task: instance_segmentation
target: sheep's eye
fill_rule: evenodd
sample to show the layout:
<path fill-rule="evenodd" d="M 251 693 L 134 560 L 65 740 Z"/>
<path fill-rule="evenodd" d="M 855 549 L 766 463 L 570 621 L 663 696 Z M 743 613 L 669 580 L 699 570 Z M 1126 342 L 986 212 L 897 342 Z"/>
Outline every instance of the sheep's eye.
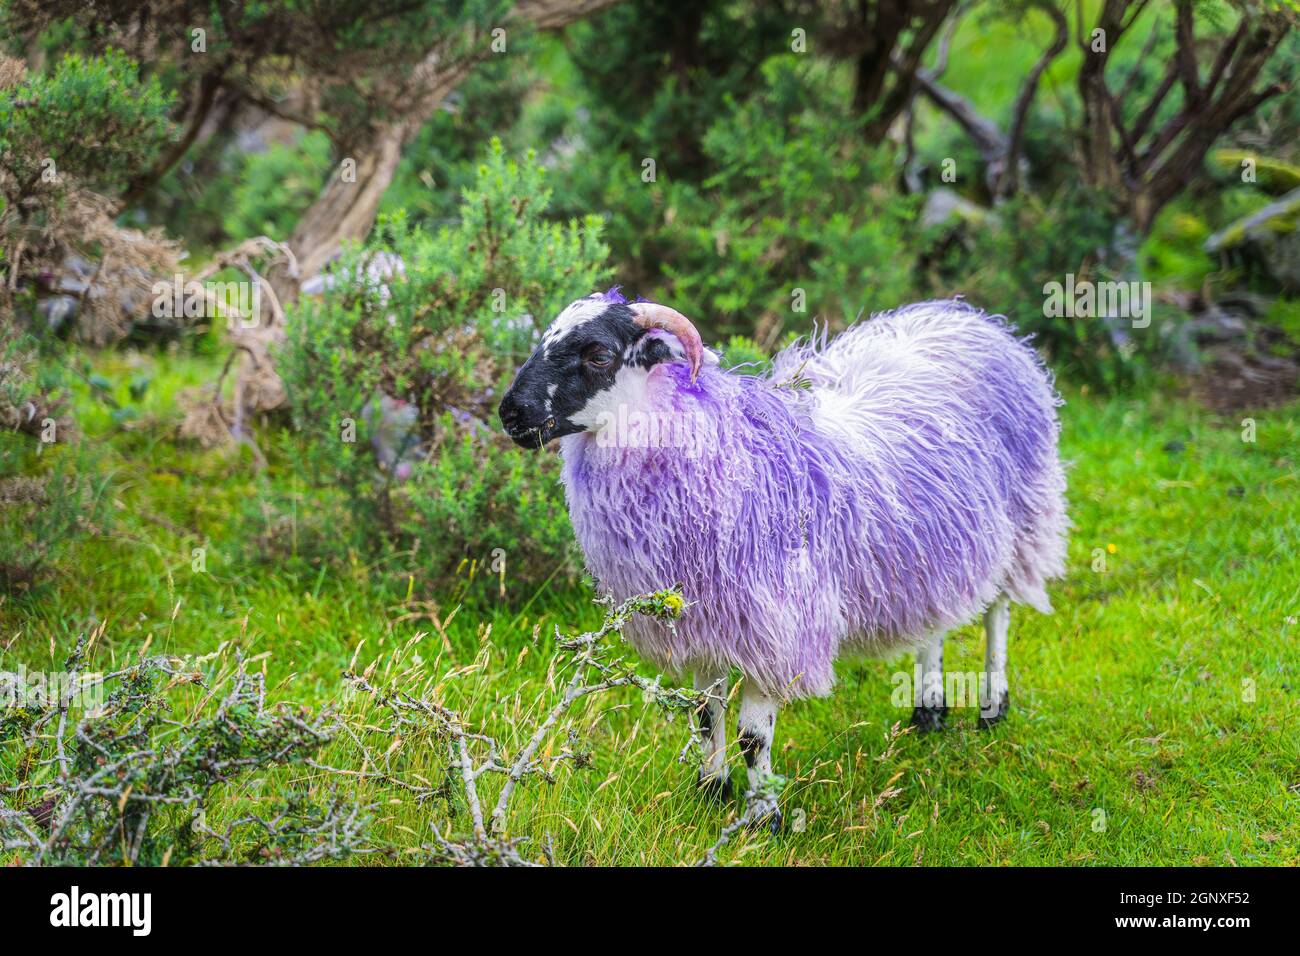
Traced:
<path fill-rule="evenodd" d="M 583 351 L 583 359 L 584 363 L 594 368 L 603 370 L 609 368 L 612 364 L 614 360 L 614 354 L 609 350 L 600 346 L 593 346 Z"/>

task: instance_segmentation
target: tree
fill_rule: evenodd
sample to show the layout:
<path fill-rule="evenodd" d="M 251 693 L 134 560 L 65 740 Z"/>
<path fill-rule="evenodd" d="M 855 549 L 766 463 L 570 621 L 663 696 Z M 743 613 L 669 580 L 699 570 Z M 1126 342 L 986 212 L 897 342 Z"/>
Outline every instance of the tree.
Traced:
<path fill-rule="evenodd" d="M 204 0 L 107 0 L 90 8 L 77 0 L 8 0 L 0 9 L 0 22 L 34 49 L 51 25 L 73 24 L 77 43 L 92 50 L 120 47 L 176 86 L 176 114 L 182 133 L 153 165 L 132 179 L 120 200 L 131 203 L 158 181 L 196 142 L 217 105 L 232 98 L 253 102 L 267 111 L 329 134 L 341 163 L 288 238 L 299 267 L 296 275 L 281 271 L 274 280 L 282 302 L 296 296 L 298 281 L 314 274 L 348 241 L 363 238 L 373 224 L 381 196 L 392 178 L 403 147 L 448 94 L 483 57 L 508 51 L 519 30 L 557 28 L 612 4 L 615 0 L 344 0 L 305 3 L 278 2 L 250 5 L 214 5 Z"/>
<path fill-rule="evenodd" d="M 957 4 L 957 0 L 838 0 L 828 4 L 814 4 L 805 14 L 818 20 L 818 51 L 852 62 L 854 71 L 853 106 L 857 114 L 868 118 L 863 133 L 869 143 L 881 140 L 911 99 L 915 74 L 921 67 L 924 54 Z"/>
<path fill-rule="evenodd" d="M 1160 210 L 1183 189 L 1201 167 L 1207 151 L 1227 129 L 1288 87 L 1280 82 L 1258 84 L 1267 64 L 1297 20 L 1297 14 L 1267 0 L 1233 0 L 1239 18 L 1231 34 L 1212 40 L 1197 37 L 1197 24 L 1215 4 L 1175 0 L 1173 30 L 1174 49 L 1158 83 L 1144 98 L 1137 92 L 1142 69 L 1165 32 L 1163 19 L 1152 25 L 1146 48 L 1116 88 L 1106 71 L 1116 48 L 1148 9 L 1148 0 L 1105 0 L 1092 29 L 1085 33 L 1082 5 L 1077 8 L 1077 43 L 1084 55 L 1076 86 L 1084 109 L 1079 134 L 1084 183 L 1113 198 L 1142 234 L 1149 230 Z"/>
<path fill-rule="evenodd" d="M 328 133 L 341 160 L 296 225 L 283 252 L 268 271 L 262 323 L 236 337 L 245 355 L 237 388 L 236 423 L 244 410 L 270 410 L 284 403 L 283 389 L 269 359 L 270 348 L 284 337 L 279 318 L 284 306 L 297 297 L 301 282 L 319 272 L 350 241 L 362 240 L 370 230 L 406 144 L 478 61 L 496 53 L 507 53 L 516 31 L 557 28 L 612 4 L 614 0 L 332 0 L 311 3 L 281 2 L 229 7 L 200 0 L 108 0 L 89 9 L 75 0 L 8 0 L 0 10 L 0 21 L 33 50 L 52 25 L 73 24 L 77 43 L 93 50 L 115 46 L 134 52 L 183 90 L 177 99 L 184 132 L 156 163 L 133 181 L 123 198 L 139 196 L 191 147 L 221 96 L 246 98 L 272 113 Z"/>
<path fill-rule="evenodd" d="M 964 9 L 957 10 L 948 21 L 939 42 L 935 65 L 928 69 L 914 69 L 895 56 L 895 64 L 901 73 L 911 68 L 914 84 L 935 106 L 955 120 L 975 145 L 985 165 L 985 183 L 990 196 L 996 203 L 1013 195 L 1019 190 L 1023 163 L 1022 154 L 1029 115 L 1044 72 L 1065 49 L 1069 38 L 1068 24 L 1064 15 L 1050 0 L 1013 0 L 1000 11 L 1002 15 L 1022 19 L 1032 10 L 1039 10 L 1051 17 L 1054 37 L 1022 81 L 1012 107 L 1010 122 L 1006 133 L 993 121 L 979 114 L 968 100 L 941 84 L 940 79 L 946 66 L 951 36 Z"/>

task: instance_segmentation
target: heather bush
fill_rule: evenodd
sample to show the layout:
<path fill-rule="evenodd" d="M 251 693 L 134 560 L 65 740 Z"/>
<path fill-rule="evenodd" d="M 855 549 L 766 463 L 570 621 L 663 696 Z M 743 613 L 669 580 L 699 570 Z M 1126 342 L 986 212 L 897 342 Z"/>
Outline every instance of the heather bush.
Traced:
<path fill-rule="evenodd" d="M 276 360 L 289 394 L 296 434 L 290 439 L 293 465 L 307 485 L 338 487 L 346 507 L 346 518 L 330 528 L 332 542 L 370 553 L 387 548 L 414 549 L 418 566 L 438 574 L 487 562 L 500 584 L 546 578 L 567 565 L 572 544 L 553 455 L 522 452 L 501 435 L 494 416 L 497 398 L 541 329 L 569 300 L 591 293 L 607 276 L 600 220 L 594 217 L 562 224 L 544 218 L 549 198 L 543 170 L 532 155 L 517 163 L 494 141 L 473 188 L 464 191 L 459 223 L 432 231 L 412 226 L 400 215 L 383 220 L 366 247 L 353 250 L 334 266 L 321 296 L 304 300 L 288 317 L 288 337 Z"/>
<path fill-rule="evenodd" d="M 0 330 L 9 336 L 0 346 L 0 589 L 13 592 L 28 590 L 77 536 L 98 529 L 105 519 L 104 492 L 110 476 L 99 472 L 96 454 L 79 439 L 69 411 L 63 358 L 52 355 L 42 356 L 40 344 L 24 335 L 16 335 L 0 321 Z"/>

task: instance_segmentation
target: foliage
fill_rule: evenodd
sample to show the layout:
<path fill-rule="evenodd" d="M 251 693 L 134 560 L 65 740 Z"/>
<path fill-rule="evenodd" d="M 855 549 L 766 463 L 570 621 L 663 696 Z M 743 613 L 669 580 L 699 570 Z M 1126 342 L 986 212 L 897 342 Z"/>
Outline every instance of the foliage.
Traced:
<path fill-rule="evenodd" d="M 0 320 L 21 313 L 34 329 L 74 329 L 81 338 L 101 344 L 121 339 L 132 325 L 127 313 L 145 300 L 151 273 L 171 270 L 178 250 L 166 239 L 119 227 L 114 221 L 119 207 L 112 197 L 137 170 L 148 164 L 172 135 L 167 113 L 171 102 L 155 79 L 138 80 L 136 63 L 112 48 L 100 57 L 65 56 L 52 70 L 28 75 L 0 54 L 0 246 L 6 248 L 7 282 L 0 284 Z M 104 258 L 112 258 L 112 267 L 104 268 Z"/>
<path fill-rule="evenodd" d="M 1051 360 L 1075 380 L 1110 390 L 1133 384 L 1164 346 L 1158 322 L 1143 330 L 1126 330 L 1127 319 L 1047 315 L 1044 305 L 1047 283 L 1064 283 L 1067 274 L 1073 274 L 1078 282 L 1129 281 L 1137 277 L 1125 271 L 1126 254 L 1115 247 L 1122 235 L 1106 204 L 1082 188 L 1063 187 L 1049 202 L 1029 193 L 1012 199 L 959 242 L 944 245 L 935 237 L 939 252 L 932 280 L 937 295 L 959 289 L 971 302 L 990 312 L 1006 315 L 1021 333 L 1030 334 Z"/>
<path fill-rule="evenodd" d="M 439 801 L 448 807 L 448 824 L 431 824 L 432 840 L 415 848 L 421 861 L 465 865 L 533 865 L 521 852 L 527 838 L 508 835 L 512 800 L 532 778 L 555 786 L 559 766 L 590 767 L 591 757 L 578 736 L 593 700 L 614 690 L 634 687 L 669 716 L 694 713 L 703 701 L 702 693 L 674 688 L 637 673 L 614 643 L 634 613 L 675 621 L 685 609 L 680 593 L 660 590 L 607 608 L 600 628 L 557 636 L 550 673 L 566 675 L 562 687 L 539 681 L 531 720 L 504 726 L 511 738 L 491 736 L 450 707 L 444 694 L 464 669 L 450 668 L 435 682 L 427 680 L 416 650 L 423 633 L 359 673 L 346 669 L 337 705 L 314 709 L 268 698 L 267 677 L 238 645 L 193 658 L 139 654 L 106 673 L 91 669 L 106 626 L 78 639 L 61 669 L 52 672 L 0 671 L 0 851 L 12 862 L 33 865 L 94 865 L 303 864 L 400 851 L 375 825 L 380 806 L 408 801 L 418 809 Z M 460 809 L 468 810 L 469 832 L 456 821 Z M 307 767 L 318 779 L 283 771 Z M 488 789 L 493 774 L 502 782 L 493 795 Z M 235 811 L 226 804 L 244 788 Z"/>
<path fill-rule="evenodd" d="M 900 195 L 892 184 L 891 157 L 861 144 L 858 122 L 827 99 L 825 77 L 788 54 L 764 64 L 762 93 L 728 111 L 704 136 L 704 149 L 718 170 L 705 182 L 698 198 L 712 215 L 691 212 L 692 227 L 681 227 L 682 248 L 665 268 L 674 285 L 674 299 L 728 323 L 726 327 L 744 333 L 752 331 L 759 315 L 797 316 L 802 312 L 846 322 L 856 319 L 863 309 L 890 307 L 907 301 L 910 282 L 908 231 L 917 209 L 916 200 Z"/>
<path fill-rule="evenodd" d="M 472 72 L 449 98 L 446 108 L 435 111 L 405 148 L 394 180 L 384 195 L 380 211 L 391 215 L 404 214 L 411 223 L 432 228 L 458 219 L 461 193 L 474 186 L 486 143 L 494 137 L 502 137 L 508 151 L 523 153 L 534 143 L 545 142 L 545 137 L 524 135 L 517 128 L 530 85 L 538 79 L 532 71 L 522 68 L 522 63 L 531 62 L 537 51 L 533 38 L 512 39 L 514 53 L 509 57 L 489 57 L 480 68 Z M 546 166 L 546 154 L 542 150 L 541 163 Z"/>
<path fill-rule="evenodd" d="M 700 147 L 709 172 L 699 183 L 677 179 L 672 168 L 656 166 L 656 181 L 649 185 L 626 155 L 610 155 L 575 172 L 580 178 L 590 169 L 605 170 L 603 202 L 613 208 L 611 241 L 619 258 L 629 264 L 630 282 L 662 286 L 661 296 L 717 335 L 757 333 L 765 339 L 784 323 L 806 332 L 813 316 L 849 323 L 865 309 L 887 308 L 907 301 L 915 250 L 908 248 L 907 235 L 919 203 L 894 188 L 891 150 L 871 148 L 862 142 L 861 123 L 839 102 L 833 75 L 822 64 L 805 65 L 797 55 L 771 57 L 762 65 L 754 88 L 747 97 L 724 95 L 722 108 L 704 133 Z"/>
<path fill-rule="evenodd" d="M 47 356 L 43 362 L 37 344 L 24 336 L 14 336 L 0 344 L 0 589 L 27 590 L 57 560 L 76 536 L 99 529 L 106 517 L 104 492 L 110 478 L 101 471 L 95 454 L 78 439 L 74 423 L 66 411 L 67 388 L 60 363 Z"/>
<path fill-rule="evenodd" d="M 67 174 L 91 188 L 110 193 L 123 185 L 126 179 L 154 156 L 172 133 L 167 114 L 171 101 L 155 78 L 137 79 L 137 65 L 118 50 L 109 49 L 103 56 L 86 58 L 76 54 L 66 55 L 52 72 L 35 74 L 15 85 L 0 90 L 0 189 L 20 217 L 24 217 L 37 194 L 56 193 Z"/>
<path fill-rule="evenodd" d="M 36 37 L 60 47 L 101 54 L 106 43 L 132 44 L 148 54 L 152 70 L 162 83 L 189 99 L 196 78 L 267 103 L 279 100 L 297 76 L 310 76 L 318 89 L 311 120 L 327 130 L 346 155 L 373 124 L 401 105 L 392 95 L 437 40 L 451 40 L 462 26 L 492 24 L 504 12 L 502 0 L 430 0 L 414 3 L 403 0 L 336 0 L 324 8 L 288 0 L 217 6 L 205 0 L 106 0 L 91 7 L 78 0 L 8 0 L 0 6 L 0 24 L 11 37 Z M 144 30 L 140 23 L 178 25 L 176 29 Z M 201 30 L 202 50 L 196 49 Z"/>
<path fill-rule="evenodd" d="M 316 196 L 319 186 L 331 164 L 330 142 L 323 133 L 314 130 L 293 144 L 273 143 L 263 152 L 249 155 L 227 198 L 227 210 L 222 223 L 227 236 L 236 241 L 248 237 L 263 235 L 282 241 L 289 239 L 298 217 Z"/>
<path fill-rule="evenodd" d="M 464 561 L 509 561 L 518 573 L 547 577 L 568 554 L 571 540 L 552 456 L 524 452 L 507 443 L 494 424 L 496 398 L 544 325 L 569 301 L 592 292 L 607 273 L 600 221 L 595 216 L 561 225 L 544 219 L 549 197 L 543 170 L 532 155 L 517 164 L 497 142 L 480 168 L 475 188 L 464 191 L 459 223 L 432 231 L 410 226 L 401 215 L 383 222 L 366 248 L 354 251 L 334 269 L 335 287 L 319 301 L 304 301 L 291 316 L 278 366 L 287 386 L 301 443 L 300 472 L 305 482 L 336 481 L 346 492 L 351 507 L 350 544 L 366 551 L 385 544 L 417 545 L 421 565 L 446 572 Z M 376 278 L 377 266 L 401 262 L 400 272 L 387 279 Z"/>
<path fill-rule="evenodd" d="M 298 791 L 275 800 L 268 797 L 218 830 L 209 826 L 207 812 L 216 795 L 257 771 L 305 760 L 331 738 L 333 718 L 283 704 L 268 705 L 265 679 L 238 652 L 191 661 L 146 655 L 108 673 L 90 672 L 87 661 L 99 632 L 79 640 L 60 672 L 50 675 L 2 674 L 5 696 L 0 725 L 0 846 L 19 862 L 38 865 L 183 865 L 250 862 L 303 863 L 345 857 L 354 851 L 366 817 L 366 809 Z M 197 697 L 184 692 L 191 685 L 203 691 Z"/>
<path fill-rule="evenodd" d="M 616 5 L 597 18 L 575 24 L 569 31 L 570 56 L 583 106 L 583 123 L 577 131 L 585 146 L 625 157 L 654 157 L 664 177 L 671 181 L 698 183 L 713 171 L 702 144 L 703 136 L 718 116 L 729 108 L 731 97 L 744 96 L 748 87 L 760 80 L 760 66 L 773 51 L 788 46 L 790 31 L 789 14 L 776 6 L 700 3 L 683 6 L 670 0 L 634 0 Z M 586 176 L 590 170 L 578 167 L 574 173 Z M 647 43 L 647 36 L 660 39 L 658 43 Z"/>
<path fill-rule="evenodd" d="M 755 342 L 749 337 L 736 335 L 729 338 L 722 351 L 722 365 L 732 371 L 743 374 L 763 374 L 769 366 L 769 355 Z"/>

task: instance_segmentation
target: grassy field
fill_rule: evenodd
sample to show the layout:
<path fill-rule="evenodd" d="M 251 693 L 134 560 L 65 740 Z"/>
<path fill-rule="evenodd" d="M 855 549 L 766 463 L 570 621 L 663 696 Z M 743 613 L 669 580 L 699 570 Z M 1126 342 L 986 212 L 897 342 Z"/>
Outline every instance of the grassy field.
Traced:
<path fill-rule="evenodd" d="M 781 799 L 791 832 L 743 831 L 720 854 L 720 862 L 755 864 L 1280 864 L 1300 861 L 1300 576 L 1298 572 L 1300 406 L 1255 412 L 1256 441 L 1243 441 L 1242 415 L 1227 421 L 1161 394 L 1103 400 L 1069 391 L 1063 415 L 1073 521 L 1069 576 L 1054 589 L 1055 616 L 1013 611 L 1010 658 L 1012 714 L 994 731 L 976 731 L 974 710 L 956 713 L 950 731 L 929 737 L 891 732 L 909 713 L 891 704 L 891 674 L 911 667 L 910 659 L 845 664 L 834 697 L 790 707 L 778 720 L 774 764 L 790 780 Z M 153 652 L 204 654 L 228 641 L 261 655 L 276 698 L 320 706 L 340 698 L 340 671 L 354 659 L 424 684 L 453 668 L 466 668 L 442 686 L 450 701 L 511 744 L 536 715 L 538 694 L 547 692 L 550 630 L 592 626 L 601 618 L 588 589 L 569 587 L 510 597 L 498 607 L 457 606 L 446 584 L 412 579 L 406 592 L 363 563 L 295 574 L 269 561 L 242 563 L 233 519 L 257 492 L 248 456 L 174 443 L 177 389 L 211 379 L 216 364 L 204 359 L 116 354 L 95 358 L 97 371 L 116 384 L 144 371 L 154 377 L 139 420 L 127 429 L 112 422 L 104 405 L 82 394 L 78 419 L 115 470 L 110 531 L 74 542 L 43 587 L 0 602 L 0 667 L 50 668 L 87 629 L 106 621 L 100 662 L 124 659 L 148 642 Z M 694 767 L 677 759 L 687 731 L 630 690 L 593 698 L 578 714 L 593 766 L 524 785 L 509 831 L 534 838 L 526 854 L 540 858 L 544 843 L 563 864 L 673 864 L 698 860 L 738 808 L 708 803 L 694 791 Z M 399 844 L 418 845 L 445 810 L 377 790 L 364 795 L 385 801 L 380 830 Z M 982 633 L 970 625 L 950 637 L 948 669 L 973 672 L 982 666 Z M 441 752 L 405 741 L 407 770 L 437 777 Z M 224 794 L 228 813 L 259 799 L 260 785 L 250 781 Z M 207 546 L 206 573 L 192 571 L 192 548 Z M 737 785 L 743 774 L 732 744 Z"/>

